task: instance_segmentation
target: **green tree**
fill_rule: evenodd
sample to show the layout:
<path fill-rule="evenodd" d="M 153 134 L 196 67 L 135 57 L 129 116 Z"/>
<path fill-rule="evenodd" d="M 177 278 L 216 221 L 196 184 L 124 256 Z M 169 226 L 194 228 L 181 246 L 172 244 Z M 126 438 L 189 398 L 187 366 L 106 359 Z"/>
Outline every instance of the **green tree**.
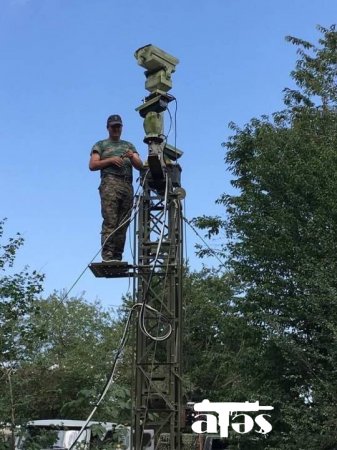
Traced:
<path fill-rule="evenodd" d="M 264 391 L 267 403 L 275 406 L 273 417 L 274 428 L 269 438 L 258 447 L 274 449 L 332 449 L 337 447 L 336 421 L 337 415 L 335 410 L 337 386 L 336 366 L 337 362 L 337 291 L 337 88 L 337 34 L 334 26 L 328 29 L 319 27 L 322 36 L 317 45 L 289 36 L 288 41 L 298 46 L 299 58 L 292 76 L 298 89 L 285 89 L 285 109 L 269 117 L 254 118 L 241 129 L 231 123 L 234 134 L 225 145 L 228 149 L 225 161 L 234 177 L 232 183 L 236 190 L 236 195 L 223 194 L 217 201 L 226 207 L 227 219 L 202 217 L 197 220 L 199 227 L 211 229 L 210 234 L 218 233 L 222 228 L 226 231 L 227 241 L 223 247 L 223 253 L 229 255 L 228 263 L 241 289 L 241 295 L 235 299 L 235 310 L 249 323 L 251 328 L 261 333 L 258 363 L 251 372 L 250 392 L 257 397 Z M 255 448 L 251 441 L 246 448 Z"/>
<path fill-rule="evenodd" d="M 30 272 L 27 266 L 16 274 L 14 270 L 15 255 L 23 244 L 23 237 L 18 233 L 15 237 L 11 237 L 5 242 L 0 242 L 0 366 L 0 374 L 2 395 L 0 397 L 0 408 L 1 418 L 4 423 L 10 423 L 13 432 L 17 416 L 18 400 L 14 394 L 17 388 L 15 374 L 32 343 L 28 336 L 33 336 L 34 330 L 31 323 L 23 320 L 27 315 L 33 316 L 39 313 L 36 303 L 37 296 L 42 290 L 43 276 L 35 271 Z M 0 240 L 3 240 L 5 219 L 0 224 Z"/>
<path fill-rule="evenodd" d="M 27 338 L 24 344 L 22 338 L 32 332 L 32 328 L 29 322 L 22 322 L 21 320 L 27 313 L 34 314 L 38 312 L 35 301 L 38 295 L 42 290 L 43 275 L 36 272 L 37 271 L 30 272 L 27 266 L 18 273 L 13 273 L 13 267 L 16 253 L 23 244 L 23 237 L 18 233 L 14 238 L 9 238 L 7 243 L 0 243 L 0 269 L 2 273 L 0 280 L 0 331 L 1 367 L 15 365 L 18 360 L 22 359 L 31 342 Z M 3 239 L 4 227 L 4 220 L 0 222 L 0 239 Z M 18 330 L 17 325 L 20 322 L 21 326 Z"/>
<path fill-rule="evenodd" d="M 43 276 L 26 268 L 20 272 L 15 271 L 14 263 L 16 253 L 23 244 L 23 238 L 19 234 L 0 245 L 0 268 L 3 274 L 0 278 L 0 379 L 0 412 L 1 422 L 5 424 L 10 423 L 13 431 L 16 424 L 24 423 L 29 420 L 45 418 L 64 418 L 85 419 L 91 411 L 103 389 L 110 374 L 124 326 L 123 316 L 104 309 L 98 301 L 90 304 L 82 298 L 65 298 L 64 293 L 56 293 L 45 299 L 38 297 L 42 290 Z M 131 402 L 129 385 L 124 386 L 125 374 L 118 365 L 114 381 L 123 380 L 113 384 L 97 412 L 95 416 L 96 420 L 124 422 L 129 423 Z M 4 220 L 0 224 L 0 237 L 4 236 Z M 1 444 L 6 449 L 8 444 Z"/>
<path fill-rule="evenodd" d="M 242 367 L 242 363 L 246 364 L 246 357 L 250 354 L 249 358 L 253 363 L 258 335 L 254 336 L 246 323 L 245 319 L 235 313 L 233 301 L 235 293 L 232 277 L 228 274 L 220 274 L 215 271 L 204 268 L 201 272 L 188 272 L 184 278 L 184 328 L 183 332 L 184 358 L 185 395 L 188 401 L 200 401 L 206 398 L 212 401 L 244 401 L 245 392 L 240 391 L 240 386 L 246 386 L 246 376 Z M 235 398 L 232 396 L 235 391 Z"/>
<path fill-rule="evenodd" d="M 81 298 L 72 298 L 64 299 L 64 295 L 56 293 L 48 298 L 38 300 L 39 315 L 27 315 L 21 320 L 25 323 L 29 322 L 33 328 L 35 339 L 27 336 L 32 342 L 19 366 L 15 371 L 15 376 L 18 387 L 15 394 L 19 398 L 23 399 L 19 409 L 21 419 L 30 420 L 43 418 L 86 419 L 100 395 L 110 374 L 120 340 L 121 325 L 120 320 L 112 311 L 105 310 L 99 302 L 89 303 Z M 115 420 L 122 419 L 123 415 L 119 409 L 128 392 L 122 385 L 114 384 L 97 412 L 94 420 Z M 119 377 L 118 369 L 115 378 Z"/>

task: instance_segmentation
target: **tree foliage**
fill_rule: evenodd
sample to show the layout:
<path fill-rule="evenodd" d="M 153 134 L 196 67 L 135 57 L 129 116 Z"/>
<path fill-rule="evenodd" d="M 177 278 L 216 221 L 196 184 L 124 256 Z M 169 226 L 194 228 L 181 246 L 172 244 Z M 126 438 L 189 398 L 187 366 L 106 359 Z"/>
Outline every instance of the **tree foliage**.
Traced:
<path fill-rule="evenodd" d="M 242 128 L 231 123 L 233 134 L 225 145 L 227 149 L 225 160 L 233 176 L 232 184 L 236 189 L 235 195 L 223 194 L 217 201 L 226 208 L 226 219 L 214 218 L 210 225 L 213 234 L 223 228 L 227 238 L 222 250 L 228 257 L 229 266 L 242 292 L 235 300 L 235 309 L 252 329 L 261 333 L 259 348 L 258 365 L 254 365 L 254 372 L 247 366 L 252 378 L 248 389 L 258 400 L 265 391 L 268 403 L 275 406 L 273 434 L 260 448 L 287 449 L 331 449 L 337 447 L 336 412 L 332 406 L 336 403 L 337 379 L 335 368 L 337 363 L 337 274 L 337 96 L 337 33 L 334 26 L 328 29 L 319 26 L 322 35 L 318 46 L 290 36 L 288 41 L 298 46 L 298 60 L 292 75 L 298 90 L 285 89 L 285 109 L 268 117 L 254 118 Z M 208 229 L 209 218 L 203 217 L 197 220 L 199 226 Z M 255 448 L 251 442 L 247 448 Z"/>
<path fill-rule="evenodd" d="M 30 344 L 29 340 L 23 341 L 23 337 L 29 334 L 32 325 L 28 322 L 22 322 L 19 330 L 16 326 L 27 313 L 36 314 L 38 310 L 35 303 L 36 296 L 42 291 L 42 287 L 43 275 L 35 271 L 30 272 L 27 266 L 18 273 L 11 273 L 15 258 L 15 254 L 23 244 L 23 240 L 22 235 L 18 234 L 14 237 L 9 238 L 7 243 L 0 243 L 0 268 L 1 272 L 0 281 L 0 338 L 1 358 L 0 365 L 2 368 L 14 365 L 18 359 L 22 358 L 26 349 Z M 0 239 L 3 238 L 5 220 L 0 222 Z"/>
<path fill-rule="evenodd" d="M 16 418 L 17 406 L 14 392 L 16 388 L 15 374 L 21 362 L 25 359 L 27 352 L 33 343 L 31 337 L 34 333 L 34 328 L 30 322 L 24 319 L 29 315 L 33 316 L 39 313 L 36 303 L 37 296 L 42 290 L 43 275 L 26 267 L 16 274 L 14 270 L 14 262 L 16 253 L 24 243 L 21 234 L 9 238 L 7 242 L 3 242 L 5 220 L 0 220 L 0 227 L 0 340 L 0 388 L 2 392 L 0 396 L 0 402 L 1 422 L 10 423 L 13 436 Z"/>
<path fill-rule="evenodd" d="M 201 272 L 195 272 L 187 273 L 184 279 L 184 368 L 184 373 L 186 378 L 185 393 L 189 401 L 200 401 L 206 398 L 212 401 L 219 401 L 220 396 L 224 401 L 235 401 L 230 397 L 236 389 L 235 399 L 244 399 L 239 389 L 239 385 L 244 385 L 243 379 L 245 375 L 242 370 L 237 370 L 243 360 L 242 353 L 254 355 L 255 351 L 254 346 L 255 337 L 247 326 L 244 319 L 235 313 L 233 301 L 235 293 L 232 277 L 227 274 L 220 274 L 204 268 Z"/>
<path fill-rule="evenodd" d="M 15 237 L 0 245 L 0 268 L 3 274 L 0 278 L 0 378 L 0 415 L 2 424 L 11 424 L 12 431 L 16 425 L 32 420 L 45 418 L 78 419 L 85 420 L 95 404 L 110 374 L 124 325 L 123 317 L 103 308 L 99 302 L 89 303 L 82 298 L 65 298 L 65 294 L 56 292 L 46 299 L 41 298 L 43 275 L 25 268 L 17 273 L 14 265 L 16 253 L 23 244 L 23 238 L 18 233 Z M 124 382 L 124 378 L 117 369 L 115 379 L 121 381 L 112 387 L 95 415 L 96 420 L 123 422 L 130 423 L 130 389 Z M 0 224 L 0 238 L 4 235 L 4 220 Z M 0 448 L 7 448 L 9 444 L 1 442 Z"/>
<path fill-rule="evenodd" d="M 91 411 L 109 377 L 120 339 L 120 330 L 121 324 L 116 316 L 102 307 L 99 302 L 89 303 L 81 298 L 70 298 L 64 301 L 62 294 L 54 294 L 48 298 L 37 300 L 39 315 L 26 315 L 22 322 L 30 322 L 34 330 L 34 336 L 26 336 L 32 342 L 23 359 L 19 361 L 13 373 L 15 388 L 13 393 L 16 403 L 17 420 L 22 421 L 45 418 L 56 418 L 84 420 Z M 113 387 L 95 416 L 96 420 L 126 420 L 124 409 L 129 413 L 129 406 L 121 405 L 129 396 L 129 391 L 121 384 Z"/>

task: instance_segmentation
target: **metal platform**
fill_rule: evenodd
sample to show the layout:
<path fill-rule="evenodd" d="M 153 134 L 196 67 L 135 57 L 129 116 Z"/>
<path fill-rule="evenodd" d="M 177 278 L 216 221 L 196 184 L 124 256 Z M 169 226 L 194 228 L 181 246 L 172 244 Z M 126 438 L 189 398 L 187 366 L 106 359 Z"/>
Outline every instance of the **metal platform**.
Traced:
<path fill-rule="evenodd" d="M 122 261 L 114 262 L 106 263 L 108 262 L 94 263 L 90 264 L 89 267 L 95 277 L 102 278 L 118 278 L 134 276 L 134 266 Z"/>

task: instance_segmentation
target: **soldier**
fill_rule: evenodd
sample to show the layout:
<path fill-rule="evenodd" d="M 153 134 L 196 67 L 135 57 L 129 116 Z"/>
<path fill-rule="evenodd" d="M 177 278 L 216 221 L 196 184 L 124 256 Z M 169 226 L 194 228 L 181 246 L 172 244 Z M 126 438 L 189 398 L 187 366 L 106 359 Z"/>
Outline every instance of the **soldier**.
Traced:
<path fill-rule="evenodd" d="M 102 260 L 106 262 L 121 261 L 124 248 L 127 228 L 131 213 L 133 201 L 132 168 L 133 167 L 139 170 L 142 168 L 142 162 L 133 144 L 120 139 L 122 131 L 122 120 L 120 116 L 115 114 L 108 117 L 107 122 L 107 126 L 109 137 L 96 143 L 92 148 L 89 165 L 91 171 L 101 170 L 101 182 L 99 187 L 99 191 L 101 200 L 101 210 L 103 219 L 101 235 L 102 255 Z"/>

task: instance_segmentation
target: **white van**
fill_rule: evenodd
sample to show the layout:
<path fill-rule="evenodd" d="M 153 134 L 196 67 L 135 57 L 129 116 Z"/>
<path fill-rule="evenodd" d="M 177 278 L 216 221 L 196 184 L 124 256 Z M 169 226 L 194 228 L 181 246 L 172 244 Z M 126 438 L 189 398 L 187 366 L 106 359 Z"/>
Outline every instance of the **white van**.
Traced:
<path fill-rule="evenodd" d="M 37 420 L 28 422 L 24 429 L 18 431 L 15 446 L 15 450 L 26 450 L 29 442 L 33 440 L 40 445 L 42 450 L 68 450 L 78 437 L 80 431 L 85 424 L 85 421 L 73 420 L 54 419 L 52 420 Z M 105 444 L 112 443 L 121 444 L 125 450 L 131 450 L 130 437 L 130 428 L 110 422 L 98 422 L 90 421 L 80 436 L 74 448 L 79 450 L 89 450 L 92 448 L 104 448 Z M 142 450 L 154 450 L 153 430 L 145 430 L 144 435 L 144 445 Z"/>

